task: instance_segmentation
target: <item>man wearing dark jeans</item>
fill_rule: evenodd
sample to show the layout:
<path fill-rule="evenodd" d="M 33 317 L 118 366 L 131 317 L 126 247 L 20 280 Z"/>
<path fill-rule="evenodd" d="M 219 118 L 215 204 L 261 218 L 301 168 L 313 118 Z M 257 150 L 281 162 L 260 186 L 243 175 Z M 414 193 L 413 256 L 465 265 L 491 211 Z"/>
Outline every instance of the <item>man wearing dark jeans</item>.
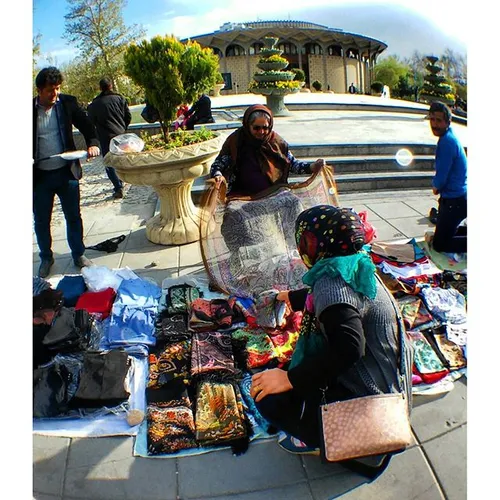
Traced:
<path fill-rule="evenodd" d="M 33 100 L 33 199 L 34 225 L 41 261 L 38 273 L 40 277 L 47 277 L 54 262 L 51 246 L 52 242 L 50 226 L 55 194 L 59 197 L 66 222 L 67 232 L 67 239 L 75 266 L 80 267 L 92 265 L 91 261 L 84 256 L 85 246 L 83 242 L 83 225 L 80 212 L 79 180 L 83 174 L 79 160 L 65 160 L 57 155 L 65 151 L 76 150 L 72 129 L 73 124 L 85 138 L 88 157 L 94 157 L 100 154 L 95 128 L 84 110 L 79 106 L 75 97 L 60 93 L 63 76 L 55 66 L 41 69 L 35 80 L 38 94 Z"/>
<path fill-rule="evenodd" d="M 117 135 L 125 133 L 131 121 L 131 114 L 126 99 L 121 95 L 113 91 L 112 81 L 108 78 L 102 78 L 99 83 L 101 92 L 92 102 L 88 108 L 89 115 L 96 127 L 103 158 L 108 152 L 111 139 Z M 106 172 L 114 187 L 113 199 L 123 198 L 123 183 L 118 177 L 114 168 L 110 167 L 106 167 Z"/>
<path fill-rule="evenodd" d="M 435 175 L 433 179 L 433 193 L 440 195 L 436 228 L 433 239 L 433 247 L 438 252 L 461 253 L 467 253 L 467 235 L 458 230 L 460 223 L 467 218 L 467 160 L 464 149 L 450 127 L 451 119 L 451 111 L 444 103 L 432 102 L 429 112 L 430 124 L 433 134 L 439 138 L 436 151 L 435 164 Z"/>

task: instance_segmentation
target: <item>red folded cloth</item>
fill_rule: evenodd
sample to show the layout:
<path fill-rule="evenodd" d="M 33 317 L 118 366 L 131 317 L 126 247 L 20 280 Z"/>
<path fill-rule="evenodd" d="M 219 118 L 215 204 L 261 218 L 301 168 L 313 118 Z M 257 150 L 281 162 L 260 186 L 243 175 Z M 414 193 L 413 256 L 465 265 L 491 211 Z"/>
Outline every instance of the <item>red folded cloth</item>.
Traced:
<path fill-rule="evenodd" d="M 106 319 L 110 314 L 115 298 L 116 294 L 113 288 L 108 288 L 99 292 L 84 292 L 78 299 L 74 310 L 83 309 L 92 314 L 100 314 L 102 319 Z"/>

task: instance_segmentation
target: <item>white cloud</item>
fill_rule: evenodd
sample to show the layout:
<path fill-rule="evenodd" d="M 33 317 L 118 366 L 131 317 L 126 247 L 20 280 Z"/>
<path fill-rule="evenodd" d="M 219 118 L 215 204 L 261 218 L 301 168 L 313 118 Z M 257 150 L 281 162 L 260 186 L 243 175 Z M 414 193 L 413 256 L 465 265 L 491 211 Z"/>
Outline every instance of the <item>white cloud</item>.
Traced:
<path fill-rule="evenodd" d="M 261 20 L 285 20 L 290 18 L 295 20 L 294 11 L 321 7 L 325 8 L 343 5 L 367 4 L 370 0 L 308 0 L 307 4 L 300 2 L 291 3 L 290 0 L 274 0 L 265 6 L 265 10 L 259 10 L 253 3 L 243 3 L 239 0 L 227 0 L 223 2 L 207 2 L 203 4 L 203 11 L 198 15 L 173 17 L 151 25 L 148 35 L 173 33 L 176 37 L 183 38 L 212 32 L 218 29 L 224 22 L 247 22 Z M 425 17 L 446 34 L 454 37 L 465 43 L 467 42 L 467 30 L 464 23 L 466 7 L 465 0 L 420 0 L 416 2 L 412 0 L 374 0 L 370 2 L 381 6 L 380 15 L 384 15 L 384 5 L 391 5 L 404 7 L 415 13 Z M 199 8 L 199 0 L 172 0 L 168 2 L 170 10 L 173 4 L 180 4 L 184 9 Z M 207 4 L 215 6 L 207 9 Z M 171 9 L 168 14 L 173 14 Z"/>

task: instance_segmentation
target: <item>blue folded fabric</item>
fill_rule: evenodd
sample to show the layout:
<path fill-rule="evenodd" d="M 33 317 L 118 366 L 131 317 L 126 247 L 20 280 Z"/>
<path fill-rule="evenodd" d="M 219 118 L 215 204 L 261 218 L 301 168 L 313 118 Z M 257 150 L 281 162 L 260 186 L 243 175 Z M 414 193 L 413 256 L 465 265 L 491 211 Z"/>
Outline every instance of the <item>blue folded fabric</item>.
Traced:
<path fill-rule="evenodd" d="M 64 276 L 58 284 L 56 289 L 62 292 L 64 301 L 64 307 L 75 307 L 78 299 L 87 289 L 84 279 L 81 275 L 76 276 Z"/>

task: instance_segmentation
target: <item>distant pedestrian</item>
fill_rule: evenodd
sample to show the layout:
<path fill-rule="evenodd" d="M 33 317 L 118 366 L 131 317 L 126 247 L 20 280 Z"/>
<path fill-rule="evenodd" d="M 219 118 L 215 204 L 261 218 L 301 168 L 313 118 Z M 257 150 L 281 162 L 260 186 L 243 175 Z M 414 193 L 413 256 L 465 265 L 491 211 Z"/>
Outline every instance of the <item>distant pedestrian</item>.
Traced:
<path fill-rule="evenodd" d="M 102 78 L 99 83 L 101 93 L 96 96 L 88 108 L 89 115 L 96 127 L 101 147 L 103 158 L 108 152 L 111 139 L 117 135 L 125 133 L 131 121 L 131 114 L 126 99 L 121 95 L 113 91 L 113 86 L 112 81 L 108 78 Z M 123 198 L 123 183 L 118 177 L 114 168 L 110 167 L 106 167 L 106 172 L 114 187 L 113 199 Z"/>
<path fill-rule="evenodd" d="M 352 82 L 348 89 L 348 90 L 350 94 L 355 94 L 356 92 L 356 88 L 353 83 L 354 82 Z"/>
<path fill-rule="evenodd" d="M 429 114 L 431 130 L 435 136 L 439 137 L 437 145 L 435 160 L 435 175 L 432 182 L 434 195 L 440 194 L 436 226 L 432 245 L 437 252 L 463 253 L 467 252 L 467 235 L 460 232 L 458 228 L 462 221 L 467 218 L 467 160 L 464 149 L 450 127 L 451 117 L 451 111 L 445 104 L 438 102 L 433 102 L 430 107 Z"/>
<path fill-rule="evenodd" d="M 188 130 L 194 130 L 194 125 L 196 124 L 213 123 L 214 121 L 211 110 L 211 101 L 207 94 L 201 94 L 195 104 L 190 108 L 185 116 L 185 120 L 182 125 Z"/>
<path fill-rule="evenodd" d="M 55 155 L 76 149 L 72 129 L 74 125 L 81 133 L 86 141 L 88 157 L 97 157 L 100 153 L 96 131 L 86 112 L 78 103 L 74 96 L 61 94 L 61 85 L 64 79 L 61 73 L 56 67 L 46 67 L 39 72 L 35 81 L 38 94 L 33 100 L 33 199 L 34 227 L 41 258 L 38 275 L 44 278 L 50 274 L 50 269 L 54 262 L 51 246 L 52 242 L 50 226 L 54 200 L 56 193 L 59 198 L 66 222 L 67 230 L 67 239 L 75 266 L 80 267 L 92 265 L 91 261 L 84 256 L 85 246 L 83 242 L 83 224 L 80 211 L 80 201 L 79 180 L 82 176 L 82 168 L 79 160 L 65 160 Z"/>

